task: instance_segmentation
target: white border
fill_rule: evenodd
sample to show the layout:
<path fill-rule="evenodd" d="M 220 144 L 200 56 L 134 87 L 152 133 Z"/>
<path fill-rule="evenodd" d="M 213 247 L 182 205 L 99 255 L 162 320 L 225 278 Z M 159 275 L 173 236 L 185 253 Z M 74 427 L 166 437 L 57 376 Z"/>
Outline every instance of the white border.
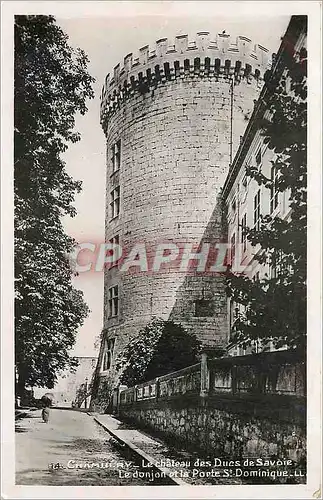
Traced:
<path fill-rule="evenodd" d="M 127 498 L 131 499 L 166 498 L 190 499 L 197 498 L 282 498 L 286 499 L 323 498 L 319 492 L 321 475 L 321 384 L 320 373 L 322 352 L 321 295 L 322 284 L 321 233 L 322 200 L 321 193 L 321 145 L 322 141 L 321 126 L 321 74 L 322 70 L 321 1 L 264 1 L 260 2 L 248 1 L 233 2 L 201 1 L 186 2 L 177 0 L 172 2 L 158 1 L 91 2 L 85 1 L 67 2 L 2 2 L 2 14 L 1 18 L 2 74 L 1 98 L 2 103 L 1 160 L 1 192 L 2 196 L 1 225 L 2 244 L 1 249 L 2 275 L 1 285 L 2 401 L 2 498 Z M 13 292 L 13 90 L 13 14 L 50 14 L 63 17 L 98 17 L 102 15 L 119 16 L 147 15 L 186 16 L 197 16 L 209 11 L 215 7 L 221 16 L 240 15 L 251 17 L 264 16 L 305 14 L 309 16 L 308 50 L 309 54 L 309 102 L 308 225 L 308 372 L 308 480 L 307 485 L 267 486 L 190 486 L 186 487 L 160 486 L 99 486 L 74 487 L 70 486 L 14 486 L 14 409 Z"/>

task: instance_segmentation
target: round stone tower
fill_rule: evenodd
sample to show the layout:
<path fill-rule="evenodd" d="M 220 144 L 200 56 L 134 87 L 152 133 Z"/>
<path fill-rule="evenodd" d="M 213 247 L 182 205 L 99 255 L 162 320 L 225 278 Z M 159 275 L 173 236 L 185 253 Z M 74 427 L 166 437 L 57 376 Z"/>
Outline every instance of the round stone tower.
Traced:
<path fill-rule="evenodd" d="M 207 236 L 208 241 L 218 241 L 220 236 L 220 214 L 215 210 L 217 196 L 236 152 L 263 83 L 263 74 L 269 66 L 268 50 L 242 35 L 233 40 L 228 34 L 220 34 L 213 38 L 206 32 L 200 32 L 192 43 L 186 35 L 177 36 L 173 45 L 165 38 L 157 41 L 153 51 L 148 46 L 142 47 L 137 58 L 130 54 L 125 57 L 123 66 L 117 65 L 111 77 L 107 75 L 101 97 L 101 122 L 107 141 L 106 222 L 106 240 L 119 243 L 127 254 L 137 244 L 146 245 L 148 267 L 146 271 L 139 267 L 123 272 L 118 265 L 105 271 L 105 301 L 104 322 L 105 340 L 102 346 L 99 363 L 106 374 L 114 377 L 113 361 L 117 352 L 154 316 L 175 319 L 196 333 L 209 345 L 223 345 L 227 334 L 224 291 L 217 280 L 209 276 L 194 276 L 187 280 L 185 273 L 162 266 L 158 272 L 152 271 L 149 251 L 153 252 L 157 245 L 168 242 L 191 242 L 197 246 Z M 214 303 L 209 312 L 202 306 L 202 315 L 196 314 L 196 303 L 202 299 Z M 103 359 L 109 350 L 110 354 L 107 363 Z"/>

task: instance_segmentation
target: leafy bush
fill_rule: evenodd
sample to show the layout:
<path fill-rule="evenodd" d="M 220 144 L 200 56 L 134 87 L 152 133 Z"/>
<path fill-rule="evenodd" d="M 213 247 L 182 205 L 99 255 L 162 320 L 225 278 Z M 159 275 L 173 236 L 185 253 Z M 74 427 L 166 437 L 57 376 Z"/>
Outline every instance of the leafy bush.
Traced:
<path fill-rule="evenodd" d="M 188 333 L 182 326 L 171 321 L 158 318 L 154 318 L 146 327 L 139 331 L 139 334 L 131 340 L 124 350 L 120 354 L 117 359 L 116 365 L 118 370 L 122 371 L 120 379 L 121 383 L 132 386 L 181 369 L 198 362 L 201 345 L 194 334 Z"/>

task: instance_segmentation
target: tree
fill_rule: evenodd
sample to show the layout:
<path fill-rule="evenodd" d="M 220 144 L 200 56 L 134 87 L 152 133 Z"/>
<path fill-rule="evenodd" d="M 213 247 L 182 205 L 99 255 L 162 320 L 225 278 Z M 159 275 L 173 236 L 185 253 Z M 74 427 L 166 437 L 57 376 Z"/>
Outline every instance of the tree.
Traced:
<path fill-rule="evenodd" d="M 75 50 L 68 45 L 68 36 L 57 26 L 53 16 L 15 16 L 15 50 L 14 73 L 15 82 L 14 107 L 14 164 L 15 230 L 15 357 L 17 380 L 17 393 L 22 394 L 26 385 L 53 387 L 58 372 L 77 363 L 68 353 L 75 343 L 76 332 L 89 312 L 81 292 L 72 286 L 73 272 L 69 264 L 69 255 L 76 242 L 65 234 L 61 219 L 63 215 L 75 216 L 76 212 L 73 203 L 75 194 L 81 190 L 81 183 L 72 179 L 65 170 L 65 164 L 61 157 L 70 142 L 74 143 L 81 138 L 74 130 L 76 112 L 84 115 L 87 110 L 86 100 L 94 97 L 92 87 L 93 78 L 87 72 L 88 59 L 81 49 Z"/>
<path fill-rule="evenodd" d="M 246 276 L 236 275 L 229 267 L 227 273 L 227 292 L 234 302 L 243 305 L 234 324 L 233 341 L 248 344 L 257 339 L 264 341 L 272 340 L 277 348 L 284 346 L 304 349 L 306 344 L 306 261 L 307 195 L 306 191 L 307 167 L 307 115 L 306 50 L 302 49 L 297 54 L 290 50 L 285 50 L 273 73 L 266 76 L 266 85 L 264 100 L 267 112 L 259 122 L 264 141 L 275 154 L 272 163 L 275 174 L 274 179 L 269 179 L 255 167 L 248 167 L 246 174 L 268 189 L 289 192 L 290 214 L 288 220 L 277 216 L 263 216 L 259 230 L 246 228 L 246 235 L 253 246 L 260 245 L 261 250 L 255 257 L 261 264 L 267 264 L 276 271 L 276 276 L 267 276 L 259 281 L 252 281 Z"/>
<path fill-rule="evenodd" d="M 201 345 L 196 336 L 186 331 L 181 325 L 177 324 L 170 320 L 166 321 L 159 318 L 154 318 L 148 325 L 139 332 L 138 336 L 134 337 L 120 354 L 116 361 L 116 369 L 122 371 L 120 379 L 121 383 L 131 386 L 181 369 L 191 365 L 197 363 Z"/>

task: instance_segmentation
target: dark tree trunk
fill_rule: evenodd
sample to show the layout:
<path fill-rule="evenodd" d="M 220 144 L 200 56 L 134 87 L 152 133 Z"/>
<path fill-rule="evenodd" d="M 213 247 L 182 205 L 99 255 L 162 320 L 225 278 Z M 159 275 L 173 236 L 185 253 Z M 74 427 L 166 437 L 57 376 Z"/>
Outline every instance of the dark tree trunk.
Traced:
<path fill-rule="evenodd" d="M 18 397 L 23 398 L 25 394 L 26 390 L 26 381 L 24 377 L 20 374 L 18 374 L 18 377 L 16 383 L 16 398 Z"/>

